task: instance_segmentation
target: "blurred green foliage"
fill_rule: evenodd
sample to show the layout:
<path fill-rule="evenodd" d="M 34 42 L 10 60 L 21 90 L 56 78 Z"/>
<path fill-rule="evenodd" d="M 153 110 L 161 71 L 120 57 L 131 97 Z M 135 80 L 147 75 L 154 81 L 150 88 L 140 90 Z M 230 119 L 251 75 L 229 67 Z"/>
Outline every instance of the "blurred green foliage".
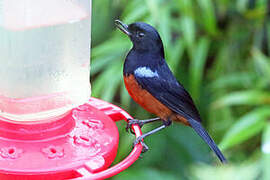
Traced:
<path fill-rule="evenodd" d="M 114 27 L 113 20 L 120 19 L 127 24 L 138 21 L 144 21 L 156 27 L 160 33 L 165 47 L 166 60 L 179 81 L 189 90 L 204 120 L 203 124 L 219 145 L 230 162 L 227 166 L 219 166 L 217 159 L 202 140 L 189 128 L 176 123 L 161 132 L 145 139 L 151 149 L 129 169 L 112 178 L 124 180 L 140 179 L 205 179 L 209 180 L 213 179 L 270 179 L 270 90 L 270 16 L 268 0 L 243 0 L 239 1 L 227 0 L 136 0 L 132 1 L 124 0 L 99 0 L 93 2 L 93 8 L 91 74 L 93 96 L 106 100 L 120 106 L 136 118 L 141 119 L 151 116 L 131 100 L 125 89 L 122 76 L 122 70 L 124 59 L 131 46 L 129 39 Z M 125 122 L 118 123 L 120 134 L 119 151 L 115 163 L 120 162 L 130 151 L 134 137 L 124 131 Z M 142 131 L 147 131 L 157 125 L 144 127 Z"/>

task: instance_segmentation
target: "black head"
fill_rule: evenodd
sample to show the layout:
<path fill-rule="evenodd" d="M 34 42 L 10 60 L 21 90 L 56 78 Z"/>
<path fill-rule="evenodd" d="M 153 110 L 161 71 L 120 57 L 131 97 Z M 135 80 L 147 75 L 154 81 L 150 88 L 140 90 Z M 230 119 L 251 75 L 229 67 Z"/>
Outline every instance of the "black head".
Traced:
<path fill-rule="evenodd" d="M 127 25 L 116 19 L 115 23 L 118 28 L 123 32 L 129 36 L 133 44 L 133 49 L 140 51 L 146 51 L 154 53 L 160 53 L 164 58 L 164 53 L 163 44 L 159 34 L 155 28 L 148 24 L 141 22 L 137 22 Z"/>

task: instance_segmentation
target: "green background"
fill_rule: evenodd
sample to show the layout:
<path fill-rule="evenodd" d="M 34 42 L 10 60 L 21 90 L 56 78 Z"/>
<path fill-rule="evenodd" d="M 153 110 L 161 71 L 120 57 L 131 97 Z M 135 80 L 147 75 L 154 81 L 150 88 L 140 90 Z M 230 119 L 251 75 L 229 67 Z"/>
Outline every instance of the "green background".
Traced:
<path fill-rule="evenodd" d="M 120 106 L 133 116 L 139 119 L 153 117 L 131 100 L 125 89 L 122 74 L 123 63 L 126 55 L 132 45 L 128 38 L 114 27 L 114 19 L 120 19 L 127 24 L 138 21 L 144 21 L 157 28 L 163 40 L 167 62 L 177 78 L 191 94 L 201 114 L 204 126 L 219 146 L 229 161 L 228 165 L 222 166 L 208 147 L 194 132 L 191 128 L 175 123 L 170 127 L 150 137 L 145 140 L 150 149 L 144 156 L 128 169 L 112 178 L 124 180 L 151 179 L 157 180 L 162 179 L 170 180 L 179 179 L 246 179 L 270 179 L 270 60 L 270 6 L 267 7 L 267 0 L 162 0 L 93 0 L 91 70 L 92 95 Z M 119 149 L 115 164 L 126 157 L 131 150 L 134 136 L 125 132 L 125 122 L 119 122 L 120 140 Z M 144 132 L 160 125 L 157 123 L 143 127 Z"/>

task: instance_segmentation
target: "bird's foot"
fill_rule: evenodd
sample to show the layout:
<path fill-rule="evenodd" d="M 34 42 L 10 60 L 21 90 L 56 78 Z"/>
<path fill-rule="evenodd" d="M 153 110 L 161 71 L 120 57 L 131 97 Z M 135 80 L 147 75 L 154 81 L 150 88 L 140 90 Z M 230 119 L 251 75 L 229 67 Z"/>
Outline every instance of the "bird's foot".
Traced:
<path fill-rule="evenodd" d="M 133 134 L 135 134 L 132 128 L 132 125 L 139 125 L 140 129 L 144 124 L 141 120 L 135 119 L 128 119 L 127 126 L 126 127 L 126 131 L 129 132 L 129 131 Z"/>
<path fill-rule="evenodd" d="M 134 147 L 138 144 L 140 143 L 143 147 L 142 152 L 143 153 L 147 152 L 149 149 L 147 145 L 143 142 L 143 136 L 141 136 L 137 138 L 136 139 L 133 143 L 133 147 Z"/>
<path fill-rule="evenodd" d="M 147 119 L 143 120 L 133 119 L 128 119 L 128 123 L 126 127 L 126 130 L 128 133 L 129 129 L 131 133 L 135 134 L 132 129 L 132 127 L 131 129 L 132 125 L 139 125 L 139 126 L 141 129 L 143 125 L 149 123 L 156 122 L 154 121 L 158 121 L 162 120 L 158 117 L 156 118 Z"/>

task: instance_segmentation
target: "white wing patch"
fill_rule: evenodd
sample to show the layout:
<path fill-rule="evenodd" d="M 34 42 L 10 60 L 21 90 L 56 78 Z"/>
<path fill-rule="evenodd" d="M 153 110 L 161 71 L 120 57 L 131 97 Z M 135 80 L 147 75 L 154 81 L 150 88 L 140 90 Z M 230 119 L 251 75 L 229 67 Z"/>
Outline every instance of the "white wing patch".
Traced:
<path fill-rule="evenodd" d="M 158 71 L 153 72 L 150 68 L 143 66 L 145 67 L 140 67 L 135 70 L 134 72 L 136 76 L 141 77 L 153 78 L 154 77 L 159 77 L 158 73 L 156 72 Z"/>

